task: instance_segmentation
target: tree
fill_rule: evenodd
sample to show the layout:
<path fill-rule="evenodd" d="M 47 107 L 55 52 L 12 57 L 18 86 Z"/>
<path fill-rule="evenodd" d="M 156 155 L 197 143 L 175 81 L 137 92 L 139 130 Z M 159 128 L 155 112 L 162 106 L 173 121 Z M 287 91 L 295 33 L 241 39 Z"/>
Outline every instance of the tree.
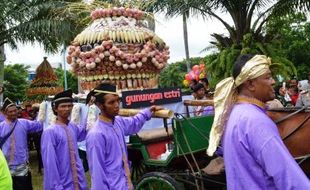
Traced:
<path fill-rule="evenodd" d="M 25 92 L 26 89 L 29 85 L 27 78 L 28 76 L 28 72 L 29 66 L 26 66 L 22 64 L 15 64 L 13 65 L 9 65 L 5 66 L 4 70 L 5 74 L 4 79 L 4 89 L 5 89 L 4 93 L 4 97 L 8 97 L 13 101 L 17 102 L 21 102 L 24 101 L 26 97 Z"/>
<path fill-rule="evenodd" d="M 17 48 L 17 42 L 25 43 L 26 42 L 38 42 L 42 44 L 47 51 L 54 52 L 58 51 L 58 48 L 64 43 L 68 43 L 75 35 L 75 25 L 71 22 L 73 18 L 68 15 L 61 15 L 61 17 L 55 14 L 57 10 L 62 8 L 65 5 L 76 1 L 78 0 L 36 0 L 30 1 L 8 0 L 6 1 L 1 1 L 0 6 L 0 47 L 7 43 L 7 44 L 14 48 Z"/>
<path fill-rule="evenodd" d="M 4 74 L 4 63 L 5 59 L 4 48 L 4 44 L 8 44 L 13 48 L 17 48 L 17 43 L 19 42 L 24 43 L 29 42 L 33 43 L 38 42 L 44 46 L 45 50 L 52 52 L 56 52 L 61 44 L 68 43 L 76 34 L 76 29 L 71 15 L 63 16 L 59 16 L 54 13 L 68 3 L 74 2 L 79 0 L 33 0 L 29 1 L 11 0 L 7 0 L 3 1 L 0 1 L 0 85 L 2 85 Z"/>
<path fill-rule="evenodd" d="M 265 54 L 270 57 L 279 64 L 273 65 L 273 70 L 279 74 L 285 77 L 296 74 L 296 70 L 292 62 L 282 57 L 282 53 L 275 50 L 262 31 L 265 25 L 272 17 L 290 14 L 293 10 L 310 11 L 310 5 L 308 0 L 292 0 L 290 1 L 282 0 L 273 1 L 259 0 L 190 0 L 192 1 L 177 0 L 172 1 L 168 0 L 155 1 L 149 6 L 155 6 L 159 10 L 164 10 L 170 16 L 182 15 L 184 12 L 189 11 L 189 15 L 192 16 L 201 15 L 205 17 L 211 17 L 217 19 L 224 25 L 227 30 L 229 35 L 227 36 L 220 34 L 212 34 L 215 40 L 216 41 L 210 42 L 220 51 L 208 64 L 209 69 L 212 71 L 214 81 L 222 79 L 230 74 L 230 70 L 234 61 L 239 54 L 252 53 Z M 225 20 L 217 13 L 227 13 L 232 19 L 232 25 Z M 164 6 L 168 4 L 172 6 Z M 258 14 L 257 18 L 254 17 Z"/>
<path fill-rule="evenodd" d="M 183 31 L 183 37 L 185 52 L 185 59 L 188 73 L 190 70 L 190 55 L 189 51 L 188 34 L 187 21 L 189 17 L 192 10 L 190 4 L 190 2 L 186 0 L 168 0 L 170 1 L 162 0 L 154 0 L 156 1 L 147 2 L 143 5 L 146 7 L 146 11 L 155 12 L 162 12 L 166 14 L 166 16 L 171 17 L 178 15 L 182 15 Z M 180 4 L 182 4 L 182 9 L 178 9 Z"/>
<path fill-rule="evenodd" d="M 68 88 L 72 89 L 74 93 L 78 93 L 78 81 L 77 77 L 72 73 L 73 72 L 67 71 L 67 82 Z M 60 67 L 55 70 L 55 71 L 58 78 L 58 85 L 64 87 L 64 70 Z"/>
<path fill-rule="evenodd" d="M 218 42 L 221 42 L 221 46 L 226 45 L 225 47 L 229 47 L 233 44 L 241 45 L 244 35 L 252 33 L 253 37 L 255 41 L 263 41 L 262 30 L 263 26 L 274 16 L 281 16 L 289 14 L 297 10 L 306 11 L 310 10 L 310 4 L 308 0 L 293 0 L 289 1 L 283 0 L 272 1 L 260 0 L 238 0 L 240 1 L 232 0 L 195 0 L 191 1 L 192 9 L 199 11 L 203 15 L 212 17 L 220 21 L 225 27 L 229 33 L 229 36 L 219 35 L 215 36 Z M 221 18 L 217 13 L 217 11 L 229 14 L 233 22 L 233 25 L 231 25 L 226 21 Z M 254 17 L 258 14 L 257 18 Z"/>
<path fill-rule="evenodd" d="M 264 31 L 268 36 L 272 37 L 272 45 L 277 49 L 281 49 L 283 52 L 283 56 L 292 61 L 296 67 L 297 71 L 297 75 L 299 79 L 303 79 L 307 78 L 310 69 L 308 65 L 310 61 L 310 24 L 307 20 L 306 16 L 301 13 L 293 13 L 287 16 L 277 17 L 273 18 L 269 21 L 264 29 Z M 275 33 L 277 35 L 271 35 Z"/>

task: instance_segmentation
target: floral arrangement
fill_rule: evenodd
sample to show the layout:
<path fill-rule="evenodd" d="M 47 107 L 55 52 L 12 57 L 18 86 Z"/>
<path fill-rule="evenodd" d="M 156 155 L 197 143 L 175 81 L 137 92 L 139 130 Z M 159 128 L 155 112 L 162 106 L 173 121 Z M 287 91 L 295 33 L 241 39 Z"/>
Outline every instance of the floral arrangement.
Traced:
<path fill-rule="evenodd" d="M 118 8 L 114 8 L 94 10 L 91 14 L 93 21 L 86 29 L 76 36 L 70 47 L 68 52 L 67 61 L 72 67 L 73 71 L 81 81 L 81 85 L 84 90 L 90 90 L 103 81 L 109 82 L 115 84 L 119 90 L 141 89 L 150 88 L 156 88 L 158 84 L 158 76 L 160 72 L 165 66 L 169 58 L 169 47 L 151 30 L 147 28 L 146 13 L 137 9 L 125 8 L 122 7 Z"/>

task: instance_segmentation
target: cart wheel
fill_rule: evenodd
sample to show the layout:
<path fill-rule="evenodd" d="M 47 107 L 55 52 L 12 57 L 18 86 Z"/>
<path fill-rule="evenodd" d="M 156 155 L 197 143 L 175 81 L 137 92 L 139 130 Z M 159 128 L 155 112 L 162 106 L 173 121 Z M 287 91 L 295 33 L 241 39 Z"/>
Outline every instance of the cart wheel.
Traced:
<path fill-rule="evenodd" d="M 183 189 L 179 183 L 174 179 L 170 176 L 164 173 L 160 172 L 151 172 L 146 174 L 142 176 L 142 178 L 137 184 L 135 189 L 138 190 L 179 190 Z"/>

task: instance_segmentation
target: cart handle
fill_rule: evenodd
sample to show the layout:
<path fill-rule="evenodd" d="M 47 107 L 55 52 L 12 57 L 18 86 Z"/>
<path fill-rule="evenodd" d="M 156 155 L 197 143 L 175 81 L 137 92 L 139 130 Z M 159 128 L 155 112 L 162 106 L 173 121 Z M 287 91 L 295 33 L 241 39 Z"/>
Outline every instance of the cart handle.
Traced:
<path fill-rule="evenodd" d="M 162 110 L 155 111 L 152 115 L 152 118 L 161 118 L 165 119 L 172 118 L 174 116 L 174 112 L 171 110 L 166 109 L 162 109 Z M 133 116 L 137 114 L 142 110 L 139 109 L 120 109 L 119 114 L 121 116 Z"/>
<path fill-rule="evenodd" d="M 212 100 L 184 100 L 183 102 L 185 106 L 214 106 L 214 101 Z"/>

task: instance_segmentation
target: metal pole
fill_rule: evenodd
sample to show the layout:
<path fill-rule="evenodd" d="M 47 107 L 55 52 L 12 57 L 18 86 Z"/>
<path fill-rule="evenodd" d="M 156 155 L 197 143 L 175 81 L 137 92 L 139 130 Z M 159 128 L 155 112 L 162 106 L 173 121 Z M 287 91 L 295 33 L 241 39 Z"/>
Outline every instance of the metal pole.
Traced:
<path fill-rule="evenodd" d="M 64 73 L 64 87 L 66 91 L 67 89 L 67 80 L 66 67 L 66 63 L 67 65 L 66 60 L 66 56 L 65 58 L 66 54 L 66 47 L 64 44 L 63 51 L 63 63 L 64 67 L 63 65 Z"/>

